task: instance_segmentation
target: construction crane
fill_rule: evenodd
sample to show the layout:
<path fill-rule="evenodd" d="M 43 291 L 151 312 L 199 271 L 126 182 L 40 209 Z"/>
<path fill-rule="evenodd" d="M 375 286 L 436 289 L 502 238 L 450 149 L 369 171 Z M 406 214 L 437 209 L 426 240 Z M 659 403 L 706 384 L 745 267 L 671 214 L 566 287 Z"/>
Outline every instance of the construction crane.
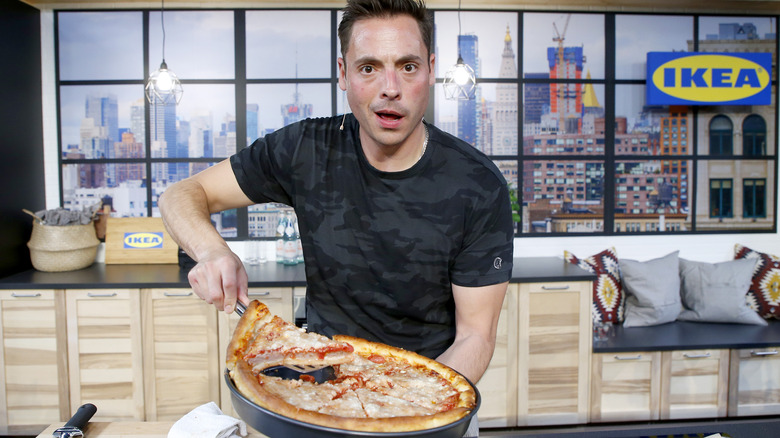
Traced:
<path fill-rule="evenodd" d="M 564 58 L 564 43 L 565 37 L 571 16 L 571 14 L 567 14 L 566 17 L 562 32 L 559 32 L 558 28 L 555 22 L 552 23 L 554 28 L 555 36 L 551 39 L 558 44 L 557 54 L 556 79 L 562 79 L 565 73 Z M 565 84 L 558 83 L 554 85 L 556 89 L 557 102 L 556 102 L 558 117 L 559 131 L 563 131 L 564 117 L 565 110 L 563 105 L 565 96 Z"/>

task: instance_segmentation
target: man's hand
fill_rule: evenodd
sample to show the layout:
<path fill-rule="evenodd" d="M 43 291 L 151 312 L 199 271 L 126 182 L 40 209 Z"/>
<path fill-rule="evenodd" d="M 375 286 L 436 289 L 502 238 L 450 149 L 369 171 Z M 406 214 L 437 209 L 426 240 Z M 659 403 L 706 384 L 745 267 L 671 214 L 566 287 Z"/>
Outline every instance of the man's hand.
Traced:
<path fill-rule="evenodd" d="M 189 281 L 195 293 L 207 302 L 228 313 L 233 312 L 237 298 L 247 302 L 248 279 L 243 263 L 230 249 L 211 222 L 210 215 L 223 210 L 245 206 L 252 204 L 240 188 L 230 166 L 229 160 L 224 160 L 216 165 L 172 185 L 162 193 L 158 201 L 159 208 L 166 228 L 175 241 L 198 263 L 188 274 Z"/>
<path fill-rule="evenodd" d="M 201 298 L 218 309 L 223 310 L 227 313 L 231 313 L 235 308 L 236 299 L 248 303 L 248 277 L 243 264 L 237 255 L 228 249 L 209 254 L 201 259 L 189 273 L 188 278 L 194 292 Z"/>

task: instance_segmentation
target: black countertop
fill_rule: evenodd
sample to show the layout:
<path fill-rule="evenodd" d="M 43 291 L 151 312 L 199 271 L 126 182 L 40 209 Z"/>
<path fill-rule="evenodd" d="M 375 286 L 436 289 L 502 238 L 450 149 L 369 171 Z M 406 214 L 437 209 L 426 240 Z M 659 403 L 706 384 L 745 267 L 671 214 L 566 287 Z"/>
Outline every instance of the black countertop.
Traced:
<path fill-rule="evenodd" d="M 648 327 L 625 327 L 618 325 L 612 328 L 607 340 L 593 342 L 593 353 L 620 353 L 650 351 L 691 350 L 702 349 L 739 349 L 762 348 L 769 346 L 780 346 L 780 321 L 770 321 L 767 326 L 741 324 L 676 321 L 670 323 Z"/>
<path fill-rule="evenodd" d="M 101 263 L 96 263 L 84 269 L 73 271 L 52 273 L 30 270 L 0 279 L 0 289 L 77 289 L 120 288 L 188 288 L 187 272 L 181 269 L 175 264 L 119 265 L 108 265 Z M 513 260 L 512 282 L 577 281 L 592 281 L 595 276 L 557 257 L 542 257 L 538 258 L 517 258 Z M 250 287 L 303 287 L 307 284 L 303 264 L 287 266 L 272 262 L 262 264 L 246 266 Z"/>

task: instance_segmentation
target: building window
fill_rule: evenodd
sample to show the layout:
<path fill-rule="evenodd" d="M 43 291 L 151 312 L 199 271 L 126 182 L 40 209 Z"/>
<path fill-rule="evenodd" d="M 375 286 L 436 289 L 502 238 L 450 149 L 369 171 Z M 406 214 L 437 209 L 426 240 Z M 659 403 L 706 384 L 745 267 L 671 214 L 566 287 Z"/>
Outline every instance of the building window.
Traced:
<path fill-rule="evenodd" d="M 732 207 L 732 179 L 714 179 L 710 181 L 710 218 L 730 218 L 733 216 Z"/>
<path fill-rule="evenodd" d="M 744 119 L 742 128 L 743 138 L 743 155 L 747 157 L 762 157 L 766 155 L 766 124 L 764 120 L 761 116 L 753 114 Z"/>
<path fill-rule="evenodd" d="M 733 125 L 731 121 L 728 117 L 722 115 L 718 115 L 711 120 L 709 127 L 709 137 L 710 155 L 720 156 L 727 155 L 732 155 L 733 151 L 732 150 Z"/>
<path fill-rule="evenodd" d="M 745 179 L 743 182 L 743 217 L 748 218 L 766 218 L 766 179 Z"/>

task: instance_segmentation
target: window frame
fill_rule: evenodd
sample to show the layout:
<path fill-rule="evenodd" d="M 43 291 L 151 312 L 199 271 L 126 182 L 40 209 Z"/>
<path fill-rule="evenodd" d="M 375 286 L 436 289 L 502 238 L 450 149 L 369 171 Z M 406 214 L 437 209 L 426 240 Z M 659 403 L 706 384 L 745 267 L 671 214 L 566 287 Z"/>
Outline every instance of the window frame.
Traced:
<path fill-rule="evenodd" d="M 520 194 L 530 189 L 534 193 L 533 175 L 522 173 L 533 169 L 528 164 L 562 161 L 581 164 L 587 168 L 602 166 L 600 186 L 585 196 L 599 196 L 603 204 L 602 227 L 591 232 L 575 232 L 556 231 L 540 233 L 523 233 L 523 225 L 530 226 L 530 221 L 521 214 L 514 237 L 538 237 L 612 235 L 646 235 L 648 224 L 639 225 L 631 218 L 622 226 L 618 223 L 619 197 L 616 164 L 622 161 L 662 161 L 657 157 L 638 155 L 616 155 L 613 145 L 617 142 L 615 108 L 616 88 L 622 85 L 645 85 L 646 79 L 622 79 L 616 77 L 615 40 L 615 19 L 622 15 L 660 15 L 692 17 L 694 24 L 692 39 L 696 51 L 700 39 L 698 25 L 700 18 L 728 16 L 724 14 L 676 13 L 625 13 L 610 11 L 570 11 L 574 14 L 595 14 L 603 17 L 605 77 L 561 80 L 525 77 L 523 67 L 524 46 L 523 35 L 524 21 L 529 14 L 543 12 L 561 14 L 569 11 L 520 11 L 513 9 L 470 9 L 463 12 L 503 12 L 516 14 L 518 35 L 512 35 L 517 73 L 517 78 L 478 77 L 478 83 L 498 85 L 516 84 L 517 100 L 517 155 L 488 155 L 494 162 L 515 163 L 516 183 L 512 189 Z M 227 10 L 233 11 L 235 43 L 235 77 L 231 79 L 209 80 L 181 80 L 185 91 L 190 84 L 230 84 L 234 86 L 236 132 L 247 132 L 246 107 L 247 87 L 255 84 L 312 83 L 329 85 L 331 90 L 331 114 L 337 115 L 339 103 L 338 74 L 336 62 L 338 46 L 336 31 L 339 10 L 334 8 L 236 8 Z M 330 12 L 332 66 L 330 77 L 293 79 L 276 78 L 253 79 L 246 77 L 245 41 L 246 12 L 257 11 L 325 10 Z M 562 84 L 603 87 L 606 124 L 603 138 L 598 138 L 591 144 L 573 144 L 573 150 L 595 150 L 593 154 L 548 155 L 524 152 L 524 111 L 523 102 L 527 85 L 551 85 Z M 691 229 L 651 231 L 664 234 L 707 234 L 724 231 L 697 226 L 696 206 L 698 198 L 710 196 L 710 188 L 698 187 L 697 173 L 702 162 L 735 159 L 735 122 L 729 119 L 732 125 L 731 150 L 702 153 L 697 148 L 705 139 L 699 138 L 697 126 L 706 110 L 690 106 L 687 115 L 676 128 L 687 131 L 686 152 L 665 160 L 685 164 L 687 175 L 685 196 L 692 220 Z M 763 118 L 765 126 L 763 155 L 746 155 L 745 141 L 754 136 L 743 135 L 741 156 L 766 163 L 773 173 L 764 188 L 774 200 L 765 199 L 765 204 L 774 206 L 771 227 L 753 230 L 736 228 L 733 232 L 777 232 L 778 153 L 776 149 L 778 134 L 778 77 L 772 77 L 774 119 Z M 153 165 L 159 163 L 197 163 L 214 164 L 222 159 L 201 157 L 181 158 L 154 158 L 150 152 L 150 105 L 146 101 L 144 108 L 146 125 L 145 156 L 140 158 L 116 159 L 111 158 L 89 159 L 83 158 L 71 159 L 63 157 L 63 139 L 58 135 L 58 158 L 60 193 L 60 203 L 64 205 L 63 166 L 93 164 L 98 165 L 131 164 L 144 166 L 147 180 L 151 178 Z M 97 12 L 142 12 L 144 73 L 149 71 L 149 16 L 156 9 L 54 9 L 55 69 L 57 103 L 57 127 L 61 131 L 60 100 L 61 87 L 75 85 L 143 85 L 146 80 L 60 80 L 59 75 L 59 42 L 58 19 L 60 13 Z M 248 209 L 243 207 L 236 212 L 237 234 L 227 240 L 250 239 Z M 425 118 L 432 120 L 436 110 L 437 87 L 443 82 L 444 66 L 440 66 Z M 156 210 L 152 184 L 146 184 L 147 201 L 145 207 L 149 217 Z M 236 135 L 236 152 L 249 144 L 245 135 Z M 775 59 L 778 52 L 778 15 L 771 15 L 775 20 Z M 225 9 L 205 8 L 180 10 L 207 11 L 225 11 Z M 774 144 L 771 149 L 766 141 L 771 131 Z M 436 13 L 452 11 L 430 8 L 435 20 Z M 626 211 L 631 209 L 630 199 L 625 199 Z M 732 185 L 732 218 L 734 212 L 733 197 L 734 181 Z M 540 151 L 548 145 L 538 144 Z M 546 176 L 538 176 L 542 184 Z"/>

